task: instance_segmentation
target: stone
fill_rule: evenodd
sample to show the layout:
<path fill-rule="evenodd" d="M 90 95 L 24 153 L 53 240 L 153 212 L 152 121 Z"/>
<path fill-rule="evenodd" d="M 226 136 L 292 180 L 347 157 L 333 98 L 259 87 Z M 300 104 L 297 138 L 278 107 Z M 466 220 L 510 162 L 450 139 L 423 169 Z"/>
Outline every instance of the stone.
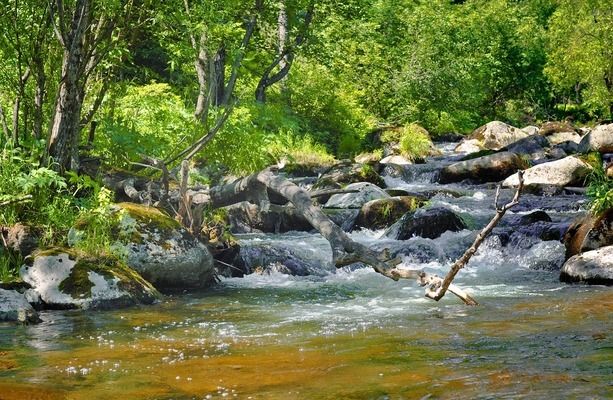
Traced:
<path fill-rule="evenodd" d="M 388 165 L 390 164 L 402 166 L 409 165 L 413 164 L 413 163 L 404 157 L 400 155 L 390 155 L 386 157 L 385 157 L 378 162 L 383 165 Z"/>
<path fill-rule="evenodd" d="M 387 228 L 405 214 L 418 208 L 424 204 L 422 199 L 410 196 L 399 196 L 389 198 L 373 200 L 363 205 L 359 212 L 355 226 L 367 228 L 373 230 Z"/>
<path fill-rule="evenodd" d="M 26 299 L 24 295 L 14 290 L 10 290 L 0 289 L 0 322 L 7 322 L 34 323 L 40 322 L 40 319 L 37 313 Z"/>
<path fill-rule="evenodd" d="M 569 156 L 559 160 L 543 163 L 532 167 L 524 171 L 524 183 L 526 186 L 537 185 L 551 185 L 563 187 L 566 186 L 583 186 L 585 179 L 592 169 L 590 165 L 575 156 Z M 503 187 L 515 187 L 520 183 L 516 172 L 503 181 Z"/>
<path fill-rule="evenodd" d="M 528 126 L 521 128 L 521 130 L 531 136 L 533 135 L 537 135 L 539 132 L 539 128 L 536 126 L 531 125 L 529 126 Z"/>
<path fill-rule="evenodd" d="M 439 207 L 428 209 L 420 209 L 414 212 L 408 212 L 389 228 L 384 234 L 384 236 L 390 238 L 398 240 L 405 240 L 415 236 L 433 239 L 438 237 L 447 231 L 457 232 L 467 228 L 467 226 L 463 219 L 447 208 Z"/>
<path fill-rule="evenodd" d="M 481 151 L 483 148 L 480 141 L 476 139 L 465 139 L 453 149 L 458 153 L 463 153 L 467 154 L 474 153 Z"/>
<path fill-rule="evenodd" d="M 275 272 L 290 275 L 300 276 L 317 275 L 321 275 L 324 271 L 321 260 L 307 252 L 303 252 L 289 244 L 284 244 L 278 243 L 272 244 L 265 242 L 251 242 L 241 246 L 239 255 L 235 261 L 234 265 L 248 274 L 253 273 L 267 274 Z M 331 270 L 331 259 L 326 262 Z"/>
<path fill-rule="evenodd" d="M 227 219 L 231 233 L 281 233 L 291 231 L 309 231 L 313 229 L 310 223 L 291 206 L 286 206 L 280 207 L 272 205 L 266 210 L 250 202 L 241 202 L 224 208 L 226 211 Z"/>
<path fill-rule="evenodd" d="M 354 228 L 360 209 L 342 209 L 326 208 L 322 208 L 322 212 L 327 215 L 330 219 L 344 231 L 349 232 Z"/>
<path fill-rule="evenodd" d="M 595 216 L 588 214 L 573 221 L 563 236 L 563 242 L 566 248 L 566 259 L 583 252 L 597 249 L 606 246 L 613 245 L 613 209 L 609 209 L 599 216 Z"/>
<path fill-rule="evenodd" d="M 532 160 L 544 159 L 546 156 L 546 150 L 550 145 L 549 141 L 543 137 L 538 135 L 534 135 L 519 140 L 505 147 L 503 151 L 513 152 L 521 156 L 528 157 Z"/>
<path fill-rule="evenodd" d="M 566 142 L 568 141 L 573 142 L 579 144 L 582 139 L 581 135 L 573 130 L 568 132 L 555 132 L 551 134 L 546 136 L 547 140 L 549 141 L 551 145 L 556 145 L 560 143 Z"/>
<path fill-rule="evenodd" d="M 350 161 L 344 161 L 335 165 L 322 174 L 313 186 L 313 189 L 338 189 L 346 185 L 359 182 L 368 182 L 381 187 L 385 187 L 385 183 L 383 179 L 372 166 L 365 164 L 354 163 Z"/>
<path fill-rule="evenodd" d="M 613 285 L 613 246 L 607 246 L 599 249 L 590 251 L 575 255 L 566 261 L 561 269 L 560 280 L 564 282 L 581 282 L 589 284 L 596 284 Z"/>
<path fill-rule="evenodd" d="M 452 164 L 441 169 L 437 178 L 439 183 L 453 183 L 468 180 L 478 183 L 491 182 L 497 182 L 504 179 L 518 170 L 526 167 L 526 163 L 521 157 L 514 153 L 510 152 L 502 152 Z"/>
<path fill-rule="evenodd" d="M 543 136 L 549 136 L 556 133 L 563 132 L 577 132 L 576 128 L 568 121 L 551 121 L 545 123 L 541 126 L 539 130 L 539 134 Z"/>
<path fill-rule="evenodd" d="M 471 134 L 470 138 L 478 140 L 482 145 L 483 148 L 493 150 L 498 150 L 530 135 L 529 134 L 519 129 L 500 121 L 492 121 L 478 128 Z"/>
<path fill-rule="evenodd" d="M 372 152 L 370 153 L 362 153 L 356 156 L 354 159 L 355 162 L 360 164 L 364 164 L 375 165 L 379 162 L 381 158 L 380 154 L 374 153 L 376 152 Z"/>
<path fill-rule="evenodd" d="M 179 289 L 200 288 L 209 286 L 214 280 L 213 258 L 208 248 L 176 221 L 154 207 L 150 207 L 128 203 L 122 203 L 117 205 L 119 209 L 123 210 L 118 229 L 118 236 L 125 241 L 116 245 L 127 255 L 127 264 L 138 272 L 159 290 L 163 291 Z"/>
<path fill-rule="evenodd" d="M 390 196 L 382 189 L 377 186 L 367 182 L 352 183 L 344 188 L 347 190 L 359 190 L 355 193 L 337 194 L 330 197 L 330 198 L 325 205 L 326 208 L 360 208 L 369 201 L 378 199 L 389 198 Z"/>
<path fill-rule="evenodd" d="M 29 291 L 28 297 L 32 299 L 39 299 L 46 308 L 54 308 L 109 309 L 140 304 L 150 304 L 160 299 L 160 294 L 154 287 L 137 273 L 120 260 L 110 257 L 95 257 L 79 253 L 73 250 L 58 248 L 54 248 L 36 252 L 28 263 L 20 269 L 20 278 L 32 287 Z"/>
<path fill-rule="evenodd" d="M 578 150 L 581 153 L 586 153 L 594 151 L 602 153 L 613 153 L 613 123 L 607 124 L 599 125 L 581 139 Z"/>
<path fill-rule="evenodd" d="M 30 254 L 38 247 L 41 235 L 38 230 L 28 225 L 18 223 L 10 227 L 2 229 L 2 233 L 5 238 L 5 240 L 7 247 L 17 253 L 23 258 L 24 258 Z"/>

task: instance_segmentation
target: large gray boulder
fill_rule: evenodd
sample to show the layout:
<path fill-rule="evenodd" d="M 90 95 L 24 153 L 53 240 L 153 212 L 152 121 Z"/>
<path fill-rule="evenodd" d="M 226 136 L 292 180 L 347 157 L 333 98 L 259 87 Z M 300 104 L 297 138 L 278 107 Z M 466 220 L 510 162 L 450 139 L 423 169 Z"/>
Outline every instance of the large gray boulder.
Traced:
<path fill-rule="evenodd" d="M 16 291 L 10 290 L 0 289 L 0 322 L 10 321 L 8 322 L 35 323 L 40 321 L 37 313 L 22 294 Z"/>
<path fill-rule="evenodd" d="M 439 183 L 449 183 L 460 182 L 464 180 L 470 180 L 477 183 L 492 182 L 497 182 L 509 176 L 519 169 L 526 168 L 526 162 L 517 154 L 510 152 L 501 152 L 473 159 L 452 164 L 441 169 L 437 178 Z"/>
<path fill-rule="evenodd" d="M 527 157 L 534 161 L 546 158 L 547 150 L 550 145 L 549 141 L 545 137 L 538 135 L 533 135 L 519 140 L 505 147 L 503 150 L 506 151 L 515 153 L 521 156 Z"/>
<path fill-rule="evenodd" d="M 481 144 L 483 148 L 493 150 L 498 150 L 528 136 L 528 133 L 517 128 L 500 121 L 492 121 L 478 128 L 472 133 L 470 138 L 478 140 Z"/>
<path fill-rule="evenodd" d="M 382 189 L 372 183 L 364 182 L 357 182 L 349 185 L 345 187 L 345 190 L 358 190 L 354 193 L 338 194 L 331 196 L 324 206 L 327 208 L 360 208 L 369 201 L 392 197 Z"/>
<path fill-rule="evenodd" d="M 563 187 L 568 186 L 582 186 L 585 179 L 592 169 L 589 164 L 574 156 L 569 156 L 562 159 L 541 164 L 532 167 L 524 171 L 524 184 L 527 186 L 532 186 L 547 185 Z M 517 172 L 503 181 L 503 187 L 516 187 L 519 183 Z"/>
<path fill-rule="evenodd" d="M 452 211 L 442 207 L 427 209 L 420 209 L 414 212 L 408 212 L 388 229 L 383 236 L 398 240 L 405 240 L 415 236 L 433 239 L 438 237 L 447 231 L 456 232 L 468 228 L 464 220 Z"/>
<path fill-rule="evenodd" d="M 214 261 L 212 256 L 207 247 L 176 221 L 156 208 L 128 203 L 122 203 L 117 205 L 122 211 L 118 227 L 118 236 L 125 239 L 116 245 L 127 255 L 127 264 L 138 272 L 159 290 L 163 291 L 177 289 L 200 288 L 210 285 L 213 281 Z"/>
<path fill-rule="evenodd" d="M 574 256 L 567 260 L 561 269 L 560 280 L 564 282 L 582 282 L 590 284 L 598 284 L 613 285 L 613 246 L 607 246 L 599 249 L 586 252 Z"/>
<path fill-rule="evenodd" d="M 613 123 L 609 124 L 599 125 L 586 135 L 584 136 L 579 144 L 579 152 L 584 153 L 595 151 L 602 153 L 613 153 Z"/>
<path fill-rule="evenodd" d="M 48 308 L 59 308 L 106 309 L 139 304 L 151 304 L 160 298 L 159 292 L 136 272 L 120 261 L 114 258 L 104 257 L 91 257 L 68 249 L 54 248 L 36 253 L 29 262 L 20 269 L 20 278 L 33 288 L 25 292 L 30 301 L 39 301 Z"/>

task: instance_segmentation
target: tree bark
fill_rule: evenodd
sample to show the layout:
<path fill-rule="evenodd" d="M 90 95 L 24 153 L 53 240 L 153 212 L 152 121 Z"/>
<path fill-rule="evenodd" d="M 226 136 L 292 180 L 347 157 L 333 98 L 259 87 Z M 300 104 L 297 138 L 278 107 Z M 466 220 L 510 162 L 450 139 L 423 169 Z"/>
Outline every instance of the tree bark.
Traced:
<path fill-rule="evenodd" d="M 76 167 L 75 152 L 74 146 L 78 141 L 82 103 L 83 81 L 79 82 L 79 72 L 83 70 L 83 44 L 90 17 L 90 0 L 77 0 L 69 34 L 60 33 L 64 47 L 63 56 L 61 78 L 47 149 L 50 156 L 62 171 Z"/>

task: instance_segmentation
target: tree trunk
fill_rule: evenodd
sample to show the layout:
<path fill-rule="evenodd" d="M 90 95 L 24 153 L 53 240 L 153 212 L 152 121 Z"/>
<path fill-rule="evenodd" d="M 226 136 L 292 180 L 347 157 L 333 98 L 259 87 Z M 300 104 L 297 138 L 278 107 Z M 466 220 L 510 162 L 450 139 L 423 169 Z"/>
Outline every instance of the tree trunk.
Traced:
<path fill-rule="evenodd" d="M 63 47 L 64 47 L 61 77 L 48 144 L 48 154 L 57 164 L 60 170 L 74 169 L 78 160 L 78 151 L 75 147 L 78 143 L 80 128 L 80 118 L 82 107 L 82 93 L 84 93 L 85 78 L 80 79 L 79 73 L 84 70 L 83 49 L 84 35 L 89 24 L 90 10 L 90 0 L 78 0 L 73 15 L 70 32 L 64 39 Z"/>

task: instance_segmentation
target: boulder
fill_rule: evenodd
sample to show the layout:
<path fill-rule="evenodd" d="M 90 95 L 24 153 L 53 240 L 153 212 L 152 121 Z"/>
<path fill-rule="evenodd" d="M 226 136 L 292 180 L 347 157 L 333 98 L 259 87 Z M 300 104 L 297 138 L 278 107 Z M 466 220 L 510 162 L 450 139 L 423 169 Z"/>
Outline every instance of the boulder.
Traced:
<path fill-rule="evenodd" d="M 593 130 L 583 137 L 579 145 L 578 152 L 585 153 L 596 151 L 602 153 L 613 153 L 613 123 L 596 126 Z"/>
<path fill-rule="evenodd" d="M 528 126 L 521 128 L 521 130 L 531 136 L 533 135 L 537 135 L 539 132 L 539 128 L 536 126 L 530 125 L 532 126 Z"/>
<path fill-rule="evenodd" d="M 526 168 L 526 163 L 521 157 L 514 153 L 510 152 L 502 152 L 452 164 L 441 169 L 438 176 L 438 182 L 443 183 L 449 183 L 460 182 L 464 180 L 469 180 L 479 183 L 500 181 L 519 169 Z"/>
<path fill-rule="evenodd" d="M 383 179 L 372 166 L 365 164 L 353 163 L 350 161 L 345 161 L 335 165 L 322 174 L 313 187 L 315 189 L 337 189 L 352 183 L 363 182 L 368 182 L 384 188 L 385 186 Z"/>
<path fill-rule="evenodd" d="M 8 321 L 9 322 L 34 323 L 40 322 L 40 319 L 37 313 L 22 294 L 16 291 L 10 290 L 0 289 L 0 322 Z"/>
<path fill-rule="evenodd" d="M 567 132 L 555 132 L 545 136 L 546 138 L 552 146 L 568 141 L 573 142 L 579 144 L 582 139 L 581 135 L 574 131 L 569 131 Z"/>
<path fill-rule="evenodd" d="M 94 257 L 78 253 L 72 250 L 57 248 L 36 252 L 28 263 L 20 269 L 20 277 L 32 287 L 26 295 L 32 299 L 38 298 L 48 308 L 57 308 L 108 309 L 139 304 L 150 304 L 161 298 L 159 292 L 136 272 L 121 261 L 113 257 Z"/>
<path fill-rule="evenodd" d="M 354 161 L 359 164 L 365 164 L 374 165 L 378 164 L 381 158 L 381 153 L 377 154 L 376 152 L 372 152 L 370 153 L 362 153 L 358 155 L 354 158 Z"/>
<path fill-rule="evenodd" d="M 526 186 L 550 185 L 563 187 L 566 186 L 583 186 L 585 179 L 592 169 L 590 165 L 575 156 L 569 156 L 559 160 L 543 163 L 532 167 L 524 171 L 524 182 Z M 519 183 L 518 176 L 516 172 L 503 181 L 503 187 L 516 187 Z"/>
<path fill-rule="evenodd" d="M 392 224 L 409 211 L 413 211 L 417 208 L 424 204 L 422 199 L 410 196 L 399 196 L 389 198 L 373 200 L 368 202 L 362 206 L 358 215 L 356 223 L 356 227 L 362 227 L 375 230 L 386 228 Z"/>
<path fill-rule="evenodd" d="M 345 209 L 323 208 L 322 210 L 329 218 L 345 232 L 350 232 L 354 228 L 360 209 Z"/>
<path fill-rule="evenodd" d="M 539 134 L 543 136 L 548 136 L 552 135 L 556 133 L 565 132 L 577 132 L 577 130 L 570 122 L 566 121 L 551 121 L 545 123 L 541 126 L 539 130 Z"/>
<path fill-rule="evenodd" d="M 563 154 L 568 155 L 577 153 L 578 151 L 578 143 L 577 143 L 573 141 L 564 141 L 553 146 L 550 151 L 549 156 L 553 158 L 557 158 L 555 154 L 551 154 L 554 152 L 552 151 L 560 150 L 564 153 L 559 154 Z M 558 158 L 563 158 L 564 157 L 560 157 Z"/>
<path fill-rule="evenodd" d="M 379 163 L 385 166 L 390 164 L 402 166 L 409 165 L 413 164 L 413 163 L 404 157 L 400 155 L 390 155 L 381 159 Z"/>
<path fill-rule="evenodd" d="M 358 192 L 354 193 L 338 194 L 331 196 L 324 206 L 327 208 L 361 208 L 363 205 L 372 200 L 388 198 L 390 197 L 385 191 L 377 186 L 367 182 L 361 182 L 348 185 L 345 189 L 348 190 L 357 190 Z"/>
<path fill-rule="evenodd" d="M 118 238 L 124 238 L 123 242 L 118 244 L 127 255 L 127 264 L 134 269 L 161 291 L 177 289 L 200 288 L 208 286 L 213 280 L 213 258 L 207 247 L 176 221 L 154 207 L 150 207 L 128 203 L 117 204 L 122 213 L 118 227 Z"/>
<path fill-rule="evenodd" d="M 291 231 L 309 231 L 313 229 L 310 223 L 291 206 L 287 206 L 281 207 L 272 205 L 266 210 L 250 202 L 241 202 L 227 207 L 225 209 L 227 213 L 227 220 L 230 227 L 230 232 L 235 233 L 252 233 L 256 232 L 271 233 L 281 233 Z"/>
<path fill-rule="evenodd" d="M 609 209 L 600 216 L 595 216 L 588 214 L 575 220 L 569 227 L 565 233 L 563 239 L 566 249 L 566 259 L 583 252 L 597 249 L 606 246 L 613 245 L 613 209 Z"/>
<path fill-rule="evenodd" d="M 478 140 L 482 145 L 483 148 L 493 150 L 498 150 L 530 135 L 529 134 L 519 129 L 499 121 L 492 121 L 478 128 L 472 133 L 470 138 Z"/>
<path fill-rule="evenodd" d="M 405 240 L 415 236 L 433 239 L 441 236 L 444 232 L 449 231 L 456 232 L 468 228 L 463 219 L 447 208 L 439 207 L 430 209 L 420 209 L 414 212 L 408 212 L 388 229 L 383 236 L 398 240 Z"/>
<path fill-rule="evenodd" d="M 506 151 L 515 153 L 521 156 L 529 157 L 532 161 L 546 158 L 546 150 L 550 145 L 547 139 L 538 135 L 534 135 L 519 140 L 505 147 L 503 150 Z"/>
<path fill-rule="evenodd" d="M 295 248 L 291 244 L 273 243 L 261 242 L 252 242 L 242 245 L 239 254 L 233 265 L 246 272 L 244 274 L 257 273 L 270 273 L 274 272 L 297 276 L 320 275 L 324 274 L 326 270 L 320 259 L 307 251 L 299 248 Z M 327 260 L 326 263 L 331 271 L 331 260 Z"/>
<path fill-rule="evenodd" d="M 37 229 L 28 225 L 19 223 L 7 228 L 3 228 L 0 233 L 2 234 L 7 247 L 18 254 L 23 258 L 24 258 L 33 252 L 38 246 L 41 236 L 41 232 Z"/>
<path fill-rule="evenodd" d="M 575 255 L 566 261 L 561 269 L 560 280 L 564 282 L 582 282 L 590 284 L 598 284 L 613 285 L 613 246 L 607 246 L 599 249 L 586 252 L 581 254 Z"/>
<path fill-rule="evenodd" d="M 478 152 L 483 150 L 482 144 L 479 140 L 475 139 L 465 139 L 455 147 L 454 151 L 458 153 L 464 153 L 469 154 Z"/>

